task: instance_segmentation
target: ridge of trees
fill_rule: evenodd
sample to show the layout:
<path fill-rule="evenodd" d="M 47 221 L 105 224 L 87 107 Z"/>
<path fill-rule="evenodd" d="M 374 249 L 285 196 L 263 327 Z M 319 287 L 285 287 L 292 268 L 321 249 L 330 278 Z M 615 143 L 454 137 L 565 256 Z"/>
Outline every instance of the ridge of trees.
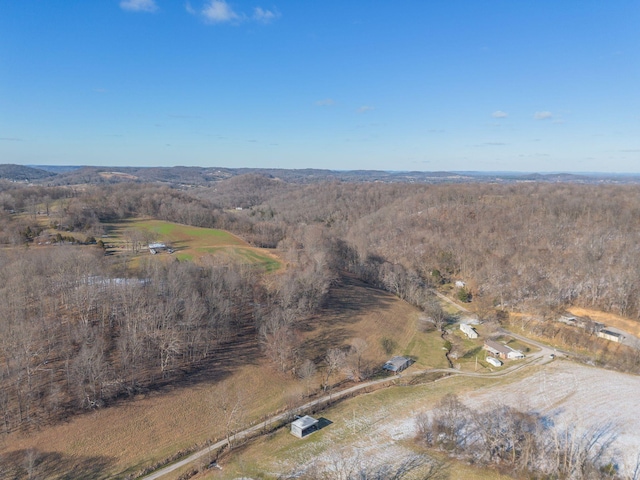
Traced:
<path fill-rule="evenodd" d="M 261 247 L 280 248 L 289 266 L 284 274 L 268 277 L 246 267 L 226 265 L 143 264 L 139 272 L 119 271 L 99 249 L 79 252 L 66 248 L 1 251 L 0 356 L 0 406 L 5 430 L 66 414 L 77 408 L 92 408 L 145 388 L 182 378 L 243 337 L 252 339 L 280 371 L 291 372 L 305 363 L 296 353 L 296 326 L 319 307 L 338 272 L 346 271 L 426 310 L 431 308 L 429 289 L 462 278 L 477 310 L 489 316 L 498 307 L 550 315 L 568 305 L 581 305 L 640 319 L 640 282 L 634 275 L 640 268 L 640 247 L 636 238 L 640 220 L 640 188 L 630 185 L 590 185 L 530 183 L 503 185 L 486 184 L 434 185 L 329 182 L 301 185 L 252 174 L 219 182 L 214 187 L 182 188 L 153 184 L 86 185 L 82 187 L 43 187 L 0 182 L 0 243 L 9 247 L 33 244 L 44 218 L 52 229 L 100 238 L 104 223 L 143 215 L 196 226 L 226 229 Z"/>

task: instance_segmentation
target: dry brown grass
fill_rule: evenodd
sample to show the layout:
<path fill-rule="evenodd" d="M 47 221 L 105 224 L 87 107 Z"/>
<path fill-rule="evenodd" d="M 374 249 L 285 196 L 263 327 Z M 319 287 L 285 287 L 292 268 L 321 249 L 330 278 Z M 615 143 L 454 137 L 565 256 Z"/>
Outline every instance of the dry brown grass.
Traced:
<path fill-rule="evenodd" d="M 416 357 L 416 368 L 444 367 L 446 363 L 441 347 L 442 343 L 437 333 L 425 334 L 418 331 L 419 310 L 388 293 L 374 288 L 352 277 L 344 277 L 335 291 L 340 293 L 332 295 L 320 315 L 311 319 L 306 326 L 302 355 L 320 363 L 328 348 L 347 348 L 357 338 L 364 340 L 367 346 L 363 358 L 373 369 L 378 368 L 392 355 L 410 355 Z M 389 354 L 384 351 L 381 340 L 386 337 L 394 342 L 395 350 Z"/>
<path fill-rule="evenodd" d="M 179 451 L 207 441 L 224 438 L 226 429 L 225 399 L 233 403 L 240 397 L 243 413 L 237 424 L 244 426 L 261 421 L 265 415 L 281 410 L 292 401 L 301 402 L 305 388 L 298 379 L 276 373 L 262 358 L 258 363 L 239 366 L 226 378 L 217 382 L 193 380 L 192 386 L 169 389 L 136 398 L 112 407 L 72 418 L 68 422 L 27 434 L 14 433 L 2 439 L 0 446 L 0 458 L 12 458 L 22 462 L 29 448 L 61 459 L 56 465 L 58 470 L 47 470 L 47 478 L 104 478 L 136 472 Z M 398 344 L 398 354 L 412 348 L 418 352 L 417 334 L 416 327 L 418 313 L 416 309 L 392 296 L 354 280 L 348 280 L 332 291 L 324 311 L 306 325 L 303 334 L 303 355 L 319 363 L 328 348 L 345 347 L 355 338 L 363 338 L 369 346 L 364 357 L 372 365 L 379 366 L 388 356 L 383 350 L 379 340 L 385 335 Z M 319 388 L 319 377 L 314 380 L 312 387 Z M 442 356 L 441 351 L 436 348 L 436 354 Z"/>
<path fill-rule="evenodd" d="M 34 449 L 43 452 L 56 452 L 74 463 L 81 463 L 83 458 L 104 457 L 110 459 L 103 473 L 105 477 L 126 472 L 130 473 L 164 458 L 178 451 L 206 441 L 224 437 L 226 428 L 226 415 L 223 409 L 225 398 L 234 403 L 239 396 L 244 414 L 237 420 L 248 423 L 284 406 L 285 392 L 295 391 L 299 388 L 295 381 L 275 375 L 268 366 L 250 366 L 243 366 L 230 377 L 215 384 L 204 384 L 146 396 L 142 396 L 118 406 L 90 413 L 74 418 L 67 423 L 48 428 L 27 435 L 13 434 L 4 439 L 0 455 L 10 455 L 12 451 Z M 50 472 L 48 479 L 57 477 Z"/>
<path fill-rule="evenodd" d="M 571 313 L 577 316 L 590 317 L 592 320 L 603 323 L 606 325 L 623 330 L 635 336 L 640 336 L 640 322 L 611 313 L 608 313 L 590 309 L 577 307 L 572 307 L 567 309 Z"/>
<path fill-rule="evenodd" d="M 330 458 L 335 455 L 350 451 L 354 446 L 362 454 L 361 461 L 375 463 L 396 460 L 413 452 L 434 455 L 414 443 L 411 431 L 415 416 L 420 412 L 429 410 L 447 393 L 455 392 L 461 394 L 477 389 L 487 389 L 500 383 L 499 379 L 450 377 L 440 382 L 410 387 L 394 387 L 346 400 L 324 411 L 321 416 L 333 422 L 325 428 L 302 440 L 292 436 L 286 428 L 260 438 L 223 456 L 220 462 L 223 469 L 206 471 L 194 478 L 198 480 L 231 480 L 241 478 L 253 478 L 274 479 L 302 465 L 310 465 L 318 458 Z M 474 468 L 442 456 L 442 460 L 449 464 L 449 479 L 463 478 L 477 480 L 508 478 L 491 469 Z"/>

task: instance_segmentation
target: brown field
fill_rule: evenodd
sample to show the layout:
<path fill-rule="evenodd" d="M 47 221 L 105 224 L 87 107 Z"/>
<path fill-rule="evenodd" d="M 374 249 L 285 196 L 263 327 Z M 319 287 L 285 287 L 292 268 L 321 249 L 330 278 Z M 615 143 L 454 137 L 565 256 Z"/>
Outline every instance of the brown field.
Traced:
<path fill-rule="evenodd" d="M 608 326 L 620 329 L 638 337 L 640 337 L 640 322 L 614 314 L 595 310 L 577 307 L 569 307 L 567 310 L 574 315 L 586 317 L 590 317 L 592 320 L 603 323 Z"/>
<path fill-rule="evenodd" d="M 119 178 L 124 179 L 132 180 L 136 180 L 138 177 L 133 175 L 121 172 L 101 172 L 100 171 L 99 176 L 105 179 Z"/>
<path fill-rule="evenodd" d="M 227 428 L 228 411 L 237 403 L 243 413 L 236 417 L 237 428 L 261 421 L 266 414 L 277 412 L 293 402 L 302 402 L 305 388 L 299 380 L 276 372 L 259 356 L 249 362 L 240 360 L 237 366 L 228 368 L 229 376 L 218 380 L 211 380 L 216 372 L 204 372 L 187 383 L 133 399 L 115 406 L 75 417 L 64 423 L 29 433 L 13 433 L 3 438 L 0 447 L 0 458 L 21 468 L 30 449 L 36 452 L 40 467 L 47 470 L 46 478 L 121 478 L 196 444 L 205 445 L 206 441 L 224 438 Z M 302 347 L 305 357 L 314 359 L 318 362 L 327 348 L 345 346 L 354 338 L 363 338 L 369 345 L 365 358 L 373 365 L 381 365 L 387 358 L 378 340 L 385 335 L 396 343 L 398 352 L 416 355 L 421 366 L 440 366 L 444 365 L 439 336 L 417 332 L 415 328 L 418 311 L 395 297 L 348 278 L 344 283 L 332 289 L 324 312 L 305 324 Z M 319 373 L 312 386 L 316 389 L 320 384 Z M 343 377 L 336 376 L 331 382 L 343 382 Z"/>
<path fill-rule="evenodd" d="M 392 464 L 415 453 L 426 453 L 412 441 L 415 434 L 414 418 L 419 413 L 431 409 L 445 393 L 455 392 L 462 394 L 476 390 L 486 391 L 490 387 L 502 384 L 503 379 L 450 377 L 441 381 L 417 386 L 394 387 L 359 396 L 341 403 L 322 412 L 321 416 L 332 423 L 318 432 L 303 439 L 296 438 L 285 428 L 232 451 L 221 459 L 222 470 L 211 470 L 194 477 L 199 480 L 232 480 L 240 478 L 265 479 L 278 479 L 281 475 L 308 469 L 313 471 L 327 459 L 343 458 L 366 465 Z M 489 469 L 477 469 L 464 464 L 447 460 L 450 465 L 448 472 L 451 479 L 487 480 L 492 479 L 499 480 L 509 478 Z"/>
<path fill-rule="evenodd" d="M 330 459 L 344 456 L 367 465 L 392 463 L 422 450 L 413 441 L 416 431 L 415 418 L 418 413 L 428 411 L 447 393 L 455 392 L 467 406 L 480 411 L 494 407 L 500 403 L 523 409 L 531 409 L 544 415 L 558 428 L 574 427 L 583 432 L 595 427 L 610 426 L 615 435 L 611 453 L 624 473 L 629 473 L 640 447 L 640 421 L 636 413 L 634 398 L 640 396 L 640 377 L 584 366 L 567 361 L 557 360 L 549 364 L 525 369 L 506 376 L 489 378 L 450 377 L 424 385 L 389 388 L 347 400 L 322 412 L 322 416 L 333 423 L 302 440 L 295 437 L 285 428 L 232 451 L 221 459 L 222 470 L 210 470 L 195 477 L 199 480 L 230 480 L 240 478 L 277 479 L 283 474 L 317 468 L 320 459 Z M 477 480 L 511 478 L 501 475 L 493 469 L 477 469 L 460 462 L 449 460 L 449 479 L 463 478 Z M 593 388 L 605 384 L 606 388 Z"/>

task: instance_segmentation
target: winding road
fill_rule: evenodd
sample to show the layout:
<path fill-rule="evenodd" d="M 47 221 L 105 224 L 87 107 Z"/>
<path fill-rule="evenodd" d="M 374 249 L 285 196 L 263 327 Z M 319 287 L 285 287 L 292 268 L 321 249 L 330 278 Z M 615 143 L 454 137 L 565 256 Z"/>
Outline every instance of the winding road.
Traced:
<path fill-rule="evenodd" d="M 387 377 L 362 383 L 343 390 L 331 393 L 296 408 L 285 411 L 266 420 L 243 430 L 230 437 L 232 442 L 255 436 L 262 431 L 267 431 L 268 427 L 287 419 L 296 414 L 308 411 L 319 405 L 329 403 L 333 401 L 355 393 L 362 393 L 371 387 L 386 383 L 393 385 L 401 378 L 409 376 L 417 376 L 432 373 L 444 373 L 452 375 L 460 375 L 472 377 L 496 377 L 508 375 L 528 366 L 534 365 L 542 365 L 553 361 L 551 354 L 563 353 L 550 348 L 543 344 L 502 329 L 503 333 L 539 348 L 540 350 L 529 355 L 524 361 L 496 372 L 486 373 L 466 372 L 450 368 L 442 369 L 430 369 L 407 373 L 402 376 Z M 142 480 L 153 480 L 158 479 L 174 471 L 200 459 L 228 445 L 228 440 L 224 439 L 190 455 L 182 460 L 161 468 L 152 473 L 142 477 Z M 452 302 L 456 307 L 460 306 Z"/>

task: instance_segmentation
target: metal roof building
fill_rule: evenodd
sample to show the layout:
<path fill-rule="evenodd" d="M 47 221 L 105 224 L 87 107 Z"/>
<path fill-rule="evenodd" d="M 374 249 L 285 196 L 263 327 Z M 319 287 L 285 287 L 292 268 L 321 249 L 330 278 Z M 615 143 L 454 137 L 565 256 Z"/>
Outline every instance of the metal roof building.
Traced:
<path fill-rule="evenodd" d="M 318 429 L 318 425 L 319 421 L 310 416 L 306 415 L 299 418 L 291 423 L 291 433 L 299 438 L 303 438 L 303 437 L 312 433 Z"/>
<path fill-rule="evenodd" d="M 396 373 L 397 373 L 405 369 L 414 362 L 410 359 L 402 356 L 393 357 L 383 365 L 383 369 Z"/>

